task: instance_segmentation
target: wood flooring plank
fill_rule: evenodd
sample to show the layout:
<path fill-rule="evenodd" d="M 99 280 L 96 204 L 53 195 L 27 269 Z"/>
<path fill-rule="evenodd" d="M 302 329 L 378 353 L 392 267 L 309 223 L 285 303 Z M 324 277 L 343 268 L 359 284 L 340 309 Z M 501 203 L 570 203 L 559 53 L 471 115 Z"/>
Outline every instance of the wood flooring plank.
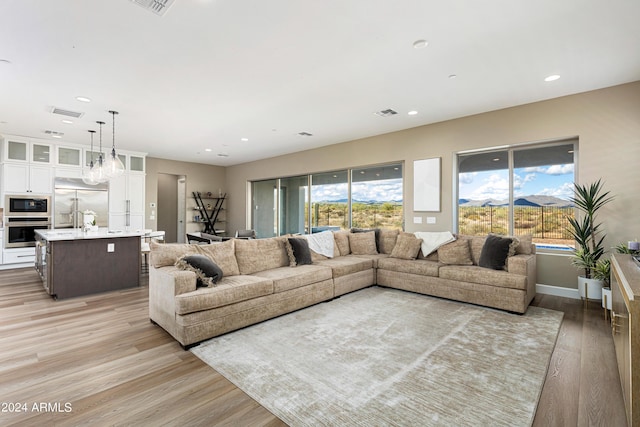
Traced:
<path fill-rule="evenodd" d="M 0 413 L 0 425 L 51 425 L 64 426 L 87 425 L 162 425 L 250 426 L 282 427 L 284 423 L 191 353 L 186 351 L 161 328 L 148 322 L 148 276 L 141 276 L 141 287 L 95 295 L 56 301 L 45 293 L 34 269 L 0 270 L 0 401 L 54 404 L 72 404 L 72 412 L 30 411 L 23 413 Z M 546 295 L 537 295 L 532 304 L 565 313 L 534 421 L 535 426 L 618 425 L 625 417 L 612 341 L 600 310 L 590 307 L 585 311 L 581 301 Z"/>

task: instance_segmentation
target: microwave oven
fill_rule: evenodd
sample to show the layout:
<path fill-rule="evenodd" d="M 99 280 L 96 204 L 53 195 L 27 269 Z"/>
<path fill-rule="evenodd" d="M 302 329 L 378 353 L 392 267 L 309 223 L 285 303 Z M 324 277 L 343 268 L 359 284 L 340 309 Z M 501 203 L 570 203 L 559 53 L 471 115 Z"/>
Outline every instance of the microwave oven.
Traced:
<path fill-rule="evenodd" d="M 51 200 L 49 196 L 6 195 L 5 200 L 4 217 L 37 217 L 42 216 L 51 217 Z"/>

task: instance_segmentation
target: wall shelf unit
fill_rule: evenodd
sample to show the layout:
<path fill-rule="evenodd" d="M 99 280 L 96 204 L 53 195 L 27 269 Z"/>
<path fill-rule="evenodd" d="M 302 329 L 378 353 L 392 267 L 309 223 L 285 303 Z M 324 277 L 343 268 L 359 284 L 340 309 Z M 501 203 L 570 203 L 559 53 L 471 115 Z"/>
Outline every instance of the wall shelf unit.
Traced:
<path fill-rule="evenodd" d="M 211 193 L 192 192 L 193 197 L 196 203 L 194 210 L 193 222 L 205 225 L 202 232 L 210 234 L 219 235 L 225 233 L 225 229 L 218 226 L 226 221 L 221 214 L 224 210 L 223 206 L 226 198 L 226 193 L 220 195 L 220 197 L 214 197 L 210 196 Z"/>

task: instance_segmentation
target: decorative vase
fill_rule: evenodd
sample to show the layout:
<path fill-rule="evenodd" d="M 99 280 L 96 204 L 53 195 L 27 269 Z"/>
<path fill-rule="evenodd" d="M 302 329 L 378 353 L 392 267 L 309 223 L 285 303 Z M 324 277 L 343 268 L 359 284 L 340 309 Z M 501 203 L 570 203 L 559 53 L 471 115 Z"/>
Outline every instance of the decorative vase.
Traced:
<path fill-rule="evenodd" d="M 95 219 L 95 216 L 91 214 L 83 214 L 83 221 L 84 229 L 86 230 L 90 228 L 93 224 Z"/>
<path fill-rule="evenodd" d="M 588 278 L 582 276 L 578 276 L 578 287 L 581 299 L 598 300 L 602 300 L 602 289 L 604 285 L 604 281 L 596 279 Z"/>

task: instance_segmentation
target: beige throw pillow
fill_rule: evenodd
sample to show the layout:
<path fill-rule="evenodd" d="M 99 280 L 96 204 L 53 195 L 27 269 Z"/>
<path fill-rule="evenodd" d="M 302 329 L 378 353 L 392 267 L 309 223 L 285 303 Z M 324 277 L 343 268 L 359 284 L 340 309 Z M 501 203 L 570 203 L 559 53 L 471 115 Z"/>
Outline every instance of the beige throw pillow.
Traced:
<path fill-rule="evenodd" d="M 350 252 L 349 238 L 350 232 L 346 230 L 342 230 L 338 231 L 333 231 L 334 236 L 334 240 L 337 248 L 338 248 L 340 256 L 347 256 Z"/>
<path fill-rule="evenodd" d="M 422 240 L 417 238 L 413 234 L 409 233 L 400 233 L 397 238 L 396 243 L 390 255 L 391 258 L 407 259 L 408 260 L 416 259 L 421 248 Z"/>
<path fill-rule="evenodd" d="M 380 229 L 379 238 L 379 252 L 383 254 L 390 254 L 392 251 L 396 243 L 399 234 L 399 230 L 395 229 L 386 229 L 382 228 L 384 229 Z"/>
<path fill-rule="evenodd" d="M 470 253 L 469 239 L 458 239 L 453 242 L 443 245 L 437 249 L 438 259 L 442 264 L 459 265 L 473 265 L 473 261 Z"/>
<path fill-rule="evenodd" d="M 349 233 L 348 236 L 350 249 L 352 254 L 357 255 L 368 255 L 377 254 L 375 236 L 374 230 L 369 232 Z"/>
<path fill-rule="evenodd" d="M 231 276 L 240 274 L 238 265 L 235 254 L 235 239 L 231 239 L 221 243 L 215 243 L 204 245 L 194 245 L 199 253 L 207 256 L 221 268 L 224 276 Z"/>

